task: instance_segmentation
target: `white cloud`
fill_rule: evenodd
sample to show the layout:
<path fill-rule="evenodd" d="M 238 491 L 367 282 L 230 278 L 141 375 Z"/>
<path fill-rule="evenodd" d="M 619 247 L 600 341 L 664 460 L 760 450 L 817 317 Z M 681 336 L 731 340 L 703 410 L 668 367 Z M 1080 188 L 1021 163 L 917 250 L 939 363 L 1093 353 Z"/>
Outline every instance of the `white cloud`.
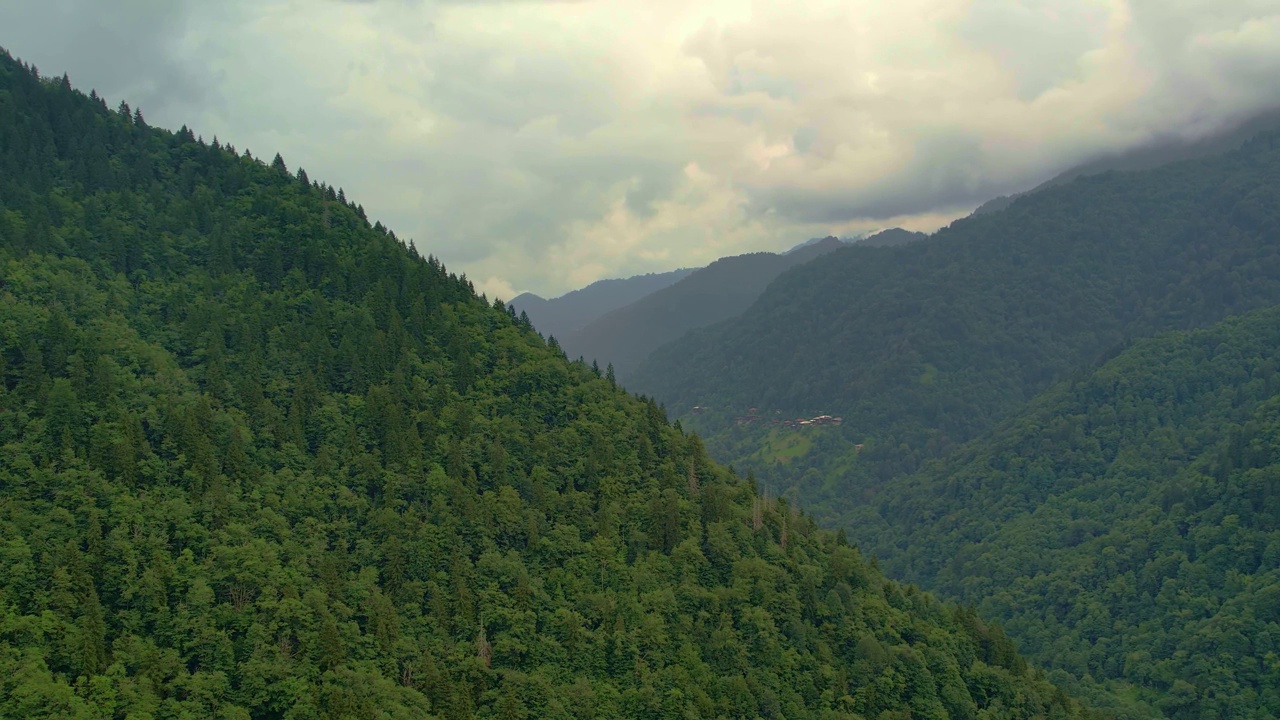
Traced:
<path fill-rule="evenodd" d="M 1164 137 L 1203 134 L 1280 102 L 1280 10 L 1272 0 L 858 0 L 850 2 L 633 0 L 492 2 L 241 0 L 219 4 L 122 2 L 109 10 L 90 0 L 20 0 L 0 9 L 0 27 L 23 27 L 10 50 L 117 97 L 137 99 L 153 122 L 191 127 L 266 155 L 280 150 L 291 165 L 343 187 L 371 213 L 498 296 L 526 289 L 553 294 L 604 277 L 701 264 L 725 254 L 786 247 L 809 237 L 899 224 L 932 228 L 994 195 L 1024 188 L 1082 160 Z"/>

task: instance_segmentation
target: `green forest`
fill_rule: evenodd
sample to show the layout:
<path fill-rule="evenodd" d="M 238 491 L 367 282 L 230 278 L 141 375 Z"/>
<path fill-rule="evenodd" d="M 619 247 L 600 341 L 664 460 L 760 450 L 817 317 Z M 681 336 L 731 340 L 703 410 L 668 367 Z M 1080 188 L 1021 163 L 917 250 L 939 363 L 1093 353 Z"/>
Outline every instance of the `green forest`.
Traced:
<path fill-rule="evenodd" d="M 1000 619 L 1032 659 L 1080 678 L 1118 680 L 1172 718 L 1271 718 L 1280 715 L 1280 398 L 1280 309 L 1265 309 L 1202 331 L 1174 333 L 1138 343 L 1094 372 L 1055 387 L 994 433 L 918 474 L 892 481 L 850 522 L 851 536 L 881 559 L 890 575 L 918 581 L 948 596 L 971 600 L 983 615 Z"/>
<path fill-rule="evenodd" d="M 0 717 L 13 718 L 787 718 L 1079 718 L 1096 716 L 1024 660 L 996 624 L 885 577 L 839 536 L 709 458 L 699 439 L 668 423 L 660 407 L 565 354 L 501 303 L 476 296 L 470 282 L 417 253 L 338 190 L 275 158 L 268 162 L 192 132 L 156 129 L 126 103 L 114 108 L 0 52 L 0 654 Z"/>
<path fill-rule="evenodd" d="M 1228 153 L 1141 171 L 1083 177 L 1020 197 L 1005 210 L 964 219 L 915 244 L 889 248 L 849 247 L 783 274 L 744 315 L 657 350 L 635 376 L 634 386 L 668 404 L 687 427 L 702 431 L 711 456 L 753 473 L 762 487 L 794 501 L 881 563 L 889 575 L 977 608 L 979 616 L 999 621 L 1025 654 L 1063 686 L 1124 717 L 1265 718 L 1280 716 L 1280 465 L 1280 359 L 1280 218 L 1280 133 L 1271 130 Z M 769 421 L 823 414 L 843 416 L 839 427 L 785 428 Z"/>
<path fill-rule="evenodd" d="M 627 386 L 660 399 L 679 417 L 697 404 L 708 410 L 689 425 L 703 431 L 715 457 L 755 471 L 775 486 L 796 485 L 804 502 L 823 518 L 837 516 L 889 478 L 910 472 L 1009 417 L 1050 385 L 1121 350 L 1129 342 L 1161 331 L 1202 327 L 1234 314 L 1280 303 L 1280 131 L 1259 136 L 1235 152 L 1134 173 L 1111 172 L 1083 178 L 1022 197 L 1004 211 L 959 220 L 924 240 L 896 247 L 847 247 L 782 274 L 745 314 L 655 350 Z M 811 481 L 796 480 L 794 466 L 783 476 L 748 458 L 760 448 L 757 434 L 736 431 L 733 421 L 753 406 L 787 416 L 842 415 L 844 448 L 811 455 L 817 470 Z M 854 444 L 867 445 L 855 464 L 850 457 Z M 831 492 L 817 478 L 841 477 Z"/>

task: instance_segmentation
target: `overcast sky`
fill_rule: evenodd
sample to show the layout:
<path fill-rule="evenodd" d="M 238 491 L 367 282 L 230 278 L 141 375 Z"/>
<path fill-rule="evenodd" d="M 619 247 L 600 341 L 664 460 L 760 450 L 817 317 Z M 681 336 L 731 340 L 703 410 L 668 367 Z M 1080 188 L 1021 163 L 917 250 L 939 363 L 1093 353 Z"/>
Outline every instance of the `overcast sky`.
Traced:
<path fill-rule="evenodd" d="M 599 279 L 704 264 L 720 256 L 789 247 L 808 238 L 898 225 L 930 231 L 995 195 L 1027 188 L 1082 160 L 1170 136 L 1199 136 L 1280 103 L 1280 2 L 1273 0 L 858 0 L 844 2 L 639 0 L 7 0 L 0 4 L 0 45 L 49 74 L 69 73 L 74 84 L 141 108 L 150 123 L 175 128 L 183 124 L 267 159 L 279 151 L 290 165 L 343 189 L 370 214 L 472 279 L 480 290 L 508 299 L 524 289 L 552 296 Z"/>

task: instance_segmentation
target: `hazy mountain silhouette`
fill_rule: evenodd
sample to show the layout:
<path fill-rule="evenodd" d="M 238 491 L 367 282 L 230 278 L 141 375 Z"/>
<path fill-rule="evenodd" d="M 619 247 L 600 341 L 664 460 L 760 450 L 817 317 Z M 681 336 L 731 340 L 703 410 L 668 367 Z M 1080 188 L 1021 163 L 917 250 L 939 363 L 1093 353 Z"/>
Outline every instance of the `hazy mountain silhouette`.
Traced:
<path fill-rule="evenodd" d="M 641 275 L 626 278 L 601 280 L 553 299 L 546 299 L 532 293 L 524 293 L 511 300 L 509 304 L 515 307 L 517 312 L 525 312 L 536 329 L 545 336 L 563 337 L 584 327 L 602 315 L 630 304 L 648 295 L 671 285 L 693 272 L 697 268 L 685 268 L 666 272 Z"/>
<path fill-rule="evenodd" d="M 1076 166 L 1028 190 L 994 198 L 975 209 L 971 215 L 980 215 L 1003 210 L 1020 197 L 1068 182 L 1082 176 L 1097 174 L 1113 170 L 1132 171 L 1151 169 L 1171 163 L 1219 154 L 1238 148 L 1257 134 L 1280 127 L 1280 110 L 1274 110 L 1259 115 L 1230 128 L 1203 138 L 1162 137 L 1126 152 L 1108 155 Z"/>
<path fill-rule="evenodd" d="M 598 361 L 601 366 L 612 364 L 620 379 L 640 364 L 652 350 L 692 330 L 737 316 L 759 297 L 772 280 L 786 270 L 845 246 L 838 238 L 830 237 L 784 254 L 756 253 L 724 258 L 692 273 L 668 287 L 653 293 L 632 304 L 602 316 L 578 332 L 559 338 L 568 355 Z"/>

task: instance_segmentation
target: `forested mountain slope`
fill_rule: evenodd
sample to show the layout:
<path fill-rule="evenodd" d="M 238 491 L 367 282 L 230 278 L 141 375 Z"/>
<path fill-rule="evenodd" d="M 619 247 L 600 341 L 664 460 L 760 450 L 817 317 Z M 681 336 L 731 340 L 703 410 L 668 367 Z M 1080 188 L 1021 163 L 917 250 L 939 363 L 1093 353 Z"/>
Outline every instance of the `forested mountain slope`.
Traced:
<path fill-rule="evenodd" d="M 784 273 L 741 317 L 691 334 L 654 352 L 627 385 L 661 399 L 678 414 L 697 404 L 711 409 L 699 420 L 723 460 L 742 461 L 759 446 L 752 429 L 734 429 L 732 420 L 750 406 L 788 416 L 822 413 L 843 416 L 842 445 L 826 455 L 806 457 L 816 472 L 796 487 L 808 506 L 837 515 L 881 483 L 1008 417 L 1051 383 L 1096 360 L 1125 341 L 1164 330 L 1204 326 L 1238 312 L 1280 301 L 1280 133 L 1262 135 L 1233 153 L 1139 172 L 1096 175 L 1023 197 L 1002 212 L 961 220 L 921 241 L 894 248 L 849 247 Z M 853 458 L 855 443 L 866 448 Z"/>
<path fill-rule="evenodd" d="M 661 273 L 653 273 L 625 278 L 601 280 L 549 300 L 530 293 L 521 294 L 507 302 L 519 312 L 525 312 L 536 329 L 545 336 L 564 337 L 582 328 L 603 315 L 631 304 L 654 292 L 670 286 L 695 270 L 693 267 Z"/>
<path fill-rule="evenodd" d="M 722 258 L 708 266 L 697 270 L 673 285 L 653 293 L 632 304 L 604 315 L 577 332 L 559 339 L 570 357 L 584 357 L 588 362 L 597 361 L 600 366 L 613 365 L 620 379 L 625 379 L 655 348 L 680 337 L 690 330 L 703 327 L 737 316 L 754 302 L 774 278 L 786 270 L 832 252 L 845 244 L 832 237 L 796 249 L 786 254 L 758 253 Z"/>
<path fill-rule="evenodd" d="M 1031 658 L 1081 677 L 1121 680 L 1141 689 L 1140 694 L 1173 718 L 1272 718 L 1280 716 L 1280 309 L 1270 308 L 1200 331 L 1170 334 L 1138 343 L 1097 370 L 1055 387 L 1001 428 L 924 471 L 884 486 L 874 505 L 850 519 L 851 538 L 880 557 L 888 572 L 976 604 L 983 613 L 1001 619 Z"/>
<path fill-rule="evenodd" d="M 0 51 L 0 718 L 730 718 L 1057 718 L 1082 716 L 1080 708 L 1026 666 L 1003 636 L 972 614 L 886 580 L 837 538 L 707 459 L 697 439 L 669 426 L 655 404 L 632 397 L 546 343 L 507 309 L 480 301 L 465 280 L 414 254 L 334 189 L 223 146 L 152 128 L 126 105 L 114 112 L 60 80 L 44 80 Z"/>
<path fill-rule="evenodd" d="M 856 244 L 866 247 L 886 247 L 903 245 L 919 241 L 929 237 L 925 233 L 910 231 L 900 228 L 890 228 L 868 236 L 860 240 Z"/>
<path fill-rule="evenodd" d="M 1145 170 L 1177 162 L 1221 154 L 1238 148 L 1257 135 L 1280 129 L 1280 112 L 1271 109 L 1233 126 L 1200 138 L 1185 138 L 1171 137 L 1155 138 L 1147 144 L 1131 150 L 1095 159 L 1065 171 L 1031 189 L 992 199 L 974 210 L 975 215 L 995 212 L 1005 209 L 1017 198 L 1048 188 L 1067 183 L 1079 177 L 1113 171 L 1128 171 Z"/>

